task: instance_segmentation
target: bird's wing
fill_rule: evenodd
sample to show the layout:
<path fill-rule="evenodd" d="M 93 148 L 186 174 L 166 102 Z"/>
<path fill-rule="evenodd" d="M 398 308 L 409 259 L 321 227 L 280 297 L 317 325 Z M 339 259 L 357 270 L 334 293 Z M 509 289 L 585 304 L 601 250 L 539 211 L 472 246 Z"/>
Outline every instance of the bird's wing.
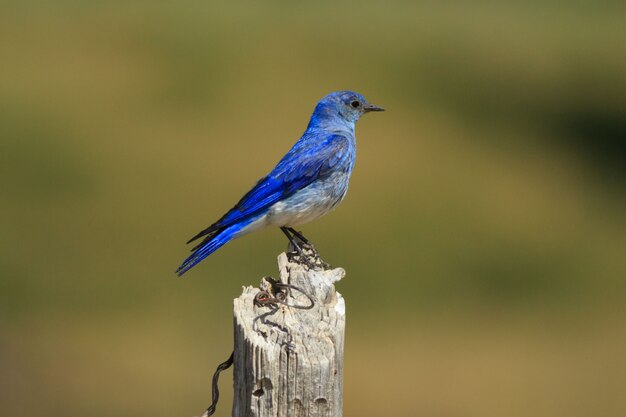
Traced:
<path fill-rule="evenodd" d="M 348 138 L 337 134 L 328 136 L 325 140 L 300 140 L 280 161 L 270 174 L 258 181 L 256 185 L 230 210 L 218 221 L 192 238 L 187 243 L 207 235 L 207 239 L 222 229 L 263 211 L 275 203 L 290 196 L 297 191 L 309 185 L 314 181 L 327 175 L 332 169 L 346 160 L 350 143 Z"/>

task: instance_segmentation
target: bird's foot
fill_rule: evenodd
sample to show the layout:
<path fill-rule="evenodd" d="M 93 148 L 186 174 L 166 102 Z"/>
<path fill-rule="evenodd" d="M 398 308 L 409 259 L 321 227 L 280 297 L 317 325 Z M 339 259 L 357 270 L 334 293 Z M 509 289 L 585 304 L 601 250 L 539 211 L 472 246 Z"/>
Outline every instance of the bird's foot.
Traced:
<path fill-rule="evenodd" d="M 304 244 L 300 243 L 299 252 L 297 249 L 291 252 L 291 257 L 288 259 L 291 261 L 305 266 L 309 269 L 318 270 L 326 270 L 331 268 L 331 265 L 323 260 L 316 249 L 312 243 Z"/>
<path fill-rule="evenodd" d="M 281 227 L 282 232 L 286 235 L 290 242 L 287 253 L 289 261 L 305 266 L 309 269 L 320 270 L 325 270 L 331 267 L 327 262 L 323 261 L 315 247 L 309 240 L 304 237 L 302 233 L 290 227 Z"/>
<path fill-rule="evenodd" d="M 323 260 L 314 245 L 310 242 L 304 242 L 298 239 L 298 242 L 292 242 L 289 246 L 290 251 L 288 254 L 289 261 L 303 265 L 309 269 L 320 270 L 326 270 L 331 268 L 331 265 Z"/>

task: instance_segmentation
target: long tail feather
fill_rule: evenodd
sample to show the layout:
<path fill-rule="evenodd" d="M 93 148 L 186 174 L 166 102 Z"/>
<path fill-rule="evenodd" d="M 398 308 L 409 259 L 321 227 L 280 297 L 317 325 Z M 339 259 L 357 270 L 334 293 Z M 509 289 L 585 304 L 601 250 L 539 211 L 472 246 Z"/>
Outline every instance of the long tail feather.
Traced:
<path fill-rule="evenodd" d="M 249 220 L 248 222 L 238 223 L 230 226 L 216 233 L 195 248 L 193 253 L 186 259 L 176 271 L 177 276 L 181 276 L 194 266 L 214 252 L 222 246 L 234 238 L 235 234 L 240 231 L 250 223 Z"/>
<path fill-rule="evenodd" d="M 190 239 L 186 242 L 188 244 L 200 238 L 209 234 L 217 232 L 219 228 L 216 223 L 203 230 Z"/>

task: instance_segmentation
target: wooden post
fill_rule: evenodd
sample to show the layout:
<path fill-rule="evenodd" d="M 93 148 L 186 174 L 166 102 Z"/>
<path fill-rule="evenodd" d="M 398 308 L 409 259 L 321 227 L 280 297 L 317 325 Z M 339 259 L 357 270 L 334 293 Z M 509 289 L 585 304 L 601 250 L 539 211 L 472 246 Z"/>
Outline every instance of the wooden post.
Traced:
<path fill-rule="evenodd" d="M 311 268 L 289 260 L 284 252 L 278 258 L 280 281 L 298 287 L 311 296 L 315 305 L 310 309 L 301 309 L 283 305 L 257 305 L 254 301 L 260 289 L 246 286 L 241 296 L 234 300 L 234 388 L 233 417 L 341 417 L 345 318 L 345 304 L 342 296 L 336 292 L 333 284 L 341 279 L 346 273 L 342 268 L 325 270 L 319 265 Z M 304 307 L 311 305 L 310 299 L 295 289 L 289 289 L 290 295 L 286 298 L 285 303 Z M 267 286 L 268 281 L 264 279 L 260 288 Z"/>

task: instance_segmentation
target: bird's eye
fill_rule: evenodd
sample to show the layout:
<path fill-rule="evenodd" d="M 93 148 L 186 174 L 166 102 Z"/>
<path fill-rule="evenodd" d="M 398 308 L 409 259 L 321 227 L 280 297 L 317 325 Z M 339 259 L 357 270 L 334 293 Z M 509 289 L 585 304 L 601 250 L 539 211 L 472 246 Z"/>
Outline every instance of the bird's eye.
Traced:
<path fill-rule="evenodd" d="M 360 106 L 360 102 L 356 100 L 351 102 L 351 106 L 354 108 L 358 108 Z"/>

